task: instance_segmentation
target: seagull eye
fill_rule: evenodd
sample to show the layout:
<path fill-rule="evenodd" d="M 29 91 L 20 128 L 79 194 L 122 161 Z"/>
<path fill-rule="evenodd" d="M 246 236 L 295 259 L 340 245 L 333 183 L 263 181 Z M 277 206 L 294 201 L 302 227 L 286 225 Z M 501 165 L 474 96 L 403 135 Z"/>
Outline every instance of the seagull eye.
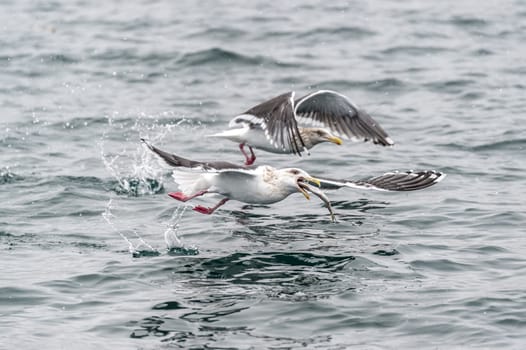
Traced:
<path fill-rule="evenodd" d="M 294 175 L 298 175 L 299 173 L 299 171 L 294 169 L 289 172 Z"/>

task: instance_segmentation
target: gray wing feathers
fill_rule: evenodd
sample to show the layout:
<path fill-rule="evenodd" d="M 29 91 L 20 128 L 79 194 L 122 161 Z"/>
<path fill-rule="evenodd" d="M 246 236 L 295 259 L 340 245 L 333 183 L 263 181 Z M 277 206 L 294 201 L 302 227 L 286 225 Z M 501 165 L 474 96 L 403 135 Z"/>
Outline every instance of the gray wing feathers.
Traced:
<path fill-rule="evenodd" d="M 333 91 L 325 90 L 321 90 L 302 97 L 295 102 L 295 112 L 299 121 L 306 122 L 313 124 L 320 124 L 343 137 L 349 138 L 353 140 L 362 140 L 366 141 L 370 140 L 374 143 L 386 146 L 395 144 L 394 143 L 380 125 L 366 112 L 362 110 L 355 105 L 345 96 Z"/>
<path fill-rule="evenodd" d="M 260 124 L 271 144 L 277 148 L 282 149 L 290 149 L 292 153 L 300 155 L 305 146 L 300 134 L 294 112 L 294 92 L 289 92 L 275 97 L 252 108 L 245 112 L 244 115 L 252 115 L 262 120 Z"/>
<path fill-rule="evenodd" d="M 239 165 L 227 162 L 218 161 L 214 162 L 203 162 L 191 160 L 163 151 L 154 146 L 147 141 L 141 137 L 141 141 L 148 146 L 148 148 L 161 157 L 167 164 L 175 167 L 196 168 L 209 171 L 212 170 L 237 169 L 251 169 L 248 167 Z"/>
<path fill-rule="evenodd" d="M 441 181 L 446 175 L 442 173 L 430 170 L 432 171 L 420 171 L 416 172 L 412 171 L 402 172 L 390 172 L 373 178 L 361 180 L 339 180 L 319 178 L 323 189 L 337 189 L 342 187 L 346 187 L 362 189 L 370 189 L 384 191 L 410 191 L 423 189 L 431 186 Z"/>

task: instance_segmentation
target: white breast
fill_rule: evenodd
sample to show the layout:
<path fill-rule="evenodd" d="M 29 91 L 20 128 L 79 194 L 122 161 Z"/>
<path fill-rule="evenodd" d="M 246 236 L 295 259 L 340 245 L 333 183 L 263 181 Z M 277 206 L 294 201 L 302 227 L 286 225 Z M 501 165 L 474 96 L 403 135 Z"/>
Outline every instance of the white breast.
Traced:
<path fill-rule="evenodd" d="M 254 204 L 271 204 L 282 200 L 292 193 L 288 189 L 276 186 L 277 183 L 266 181 L 264 174 L 265 166 L 256 169 L 254 176 L 232 176 L 232 172 L 218 173 L 214 180 L 214 189 L 219 193 L 231 199 L 237 200 L 245 203 Z"/>

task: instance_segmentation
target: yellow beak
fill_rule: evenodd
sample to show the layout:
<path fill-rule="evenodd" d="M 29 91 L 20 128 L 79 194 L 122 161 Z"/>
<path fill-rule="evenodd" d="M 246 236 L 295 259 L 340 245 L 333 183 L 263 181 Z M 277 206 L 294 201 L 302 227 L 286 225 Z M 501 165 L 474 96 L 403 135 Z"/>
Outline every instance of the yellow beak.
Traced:
<path fill-rule="evenodd" d="M 304 195 L 307 200 L 310 200 L 310 196 L 303 188 L 299 187 L 300 192 Z"/>
<path fill-rule="evenodd" d="M 321 185 L 321 183 L 319 179 L 311 177 L 306 177 L 305 180 L 311 183 L 313 183 L 317 185 L 319 188 Z M 310 200 L 310 196 L 308 192 L 301 186 L 298 186 L 299 191 L 302 193 L 307 200 Z"/>
<path fill-rule="evenodd" d="M 306 180 L 317 185 L 319 187 L 321 187 L 321 183 L 319 179 L 312 177 L 308 177 L 310 178 L 306 178 Z"/>
<path fill-rule="evenodd" d="M 341 138 L 334 136 L 332 136 L 327 138 L 328 141 L 334 143 L 338 145 L 342 145 L 343 143 L 342 139 L 339 139 Z"/>

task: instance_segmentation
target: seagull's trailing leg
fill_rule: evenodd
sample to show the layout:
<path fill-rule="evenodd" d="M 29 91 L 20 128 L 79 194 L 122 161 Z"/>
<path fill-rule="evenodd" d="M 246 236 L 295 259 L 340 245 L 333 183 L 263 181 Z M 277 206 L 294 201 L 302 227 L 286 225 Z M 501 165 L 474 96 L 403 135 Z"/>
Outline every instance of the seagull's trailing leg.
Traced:
<path fill-rule="evenodd" d="M 241 143 L 239 146 L 240 150 L 243 154 L 244 155 L 246 160 L 244 164 L 248 166 L 251 165 L 255 162 L 256 158 L 255 154 L 251 146 L 248 146 L 251 154 L 250 158 L 244 150 L 245 143 Z"/>
<path fill-rule="evenodd" d="M 218 208 L 226 203 L 229 199 L 230 198 L 223 198 L 220 202 L 213 207 L 209 208 L 199 205 L 193 208 L 192 210 L 196 211 L 203 214 L 211 214 Z"/>
<path fill-rule="evenodd" d="M 202 191 L 200 191 L 192 195 L 187 196 L 185 195 L 181 192 L 172 192 L 168 194 L 171 197 L 175 199 L 180 201 L 185 202 L 196 197 L 201 196 L 207 193 L 209 191 L 204 190 Z"/>

